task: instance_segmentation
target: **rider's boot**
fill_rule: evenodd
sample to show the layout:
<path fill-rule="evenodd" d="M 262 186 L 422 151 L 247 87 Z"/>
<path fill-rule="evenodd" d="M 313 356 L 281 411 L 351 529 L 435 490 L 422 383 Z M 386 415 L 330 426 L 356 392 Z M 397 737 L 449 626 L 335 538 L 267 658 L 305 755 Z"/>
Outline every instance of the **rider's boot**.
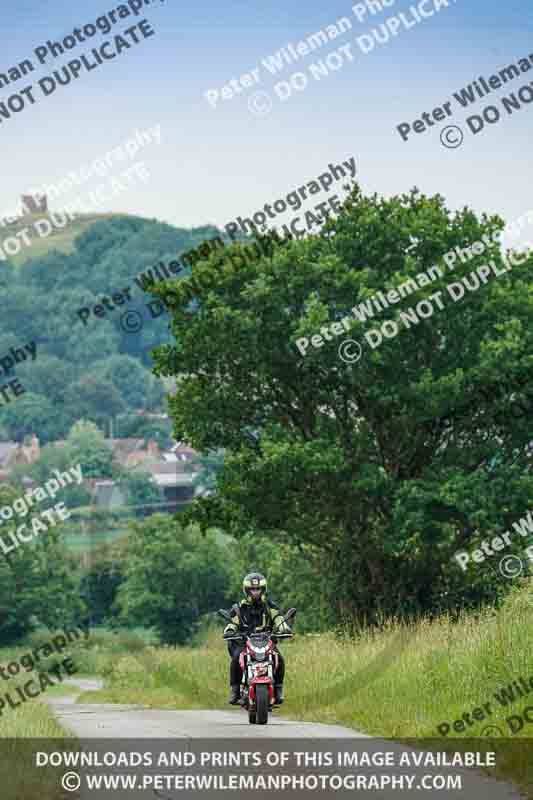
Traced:
<path fill-rule="evenodd" d="M 240 697 L 240 685 L 231 685 L 231 690 L 229 700 L 229 704 L 236 705 L 239 703 Z"/>
<path fill-rule="evenodd" d="M 229 704 L 235 705 L 239 704 L 240 698 L 240 688 L 242 677 L 242 670 L 241 670 L 238 657 L 231 660 L 230 664 L 229 679 L 231 690 L 229 701 Z"/>
<path fill-rule="evenodd" d="M 274 701 L 275 705 L 279 705 L 283 704 L 284 700 L 283 689 L 283 685 L 276 685 L 274 688 Z"/>

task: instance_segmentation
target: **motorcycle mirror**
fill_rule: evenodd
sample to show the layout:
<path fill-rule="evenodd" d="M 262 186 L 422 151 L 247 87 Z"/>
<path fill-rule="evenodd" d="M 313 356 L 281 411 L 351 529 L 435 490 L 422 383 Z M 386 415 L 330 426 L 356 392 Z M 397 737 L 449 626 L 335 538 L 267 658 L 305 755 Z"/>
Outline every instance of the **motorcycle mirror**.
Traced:
<path fill-rule="evenodd" d="M 224 619 L 230 622 L 231 622 L 231 617 L 229 613 L 223 609 L 219 609 L 217 613 L 220 616 Z"/>
<path fill-rule="evenodd" d="M 287 612 L 284 618 L 285 621 L 288 622 L 296 616 L 297 610 L 294 608 L 290 608 Z"/>

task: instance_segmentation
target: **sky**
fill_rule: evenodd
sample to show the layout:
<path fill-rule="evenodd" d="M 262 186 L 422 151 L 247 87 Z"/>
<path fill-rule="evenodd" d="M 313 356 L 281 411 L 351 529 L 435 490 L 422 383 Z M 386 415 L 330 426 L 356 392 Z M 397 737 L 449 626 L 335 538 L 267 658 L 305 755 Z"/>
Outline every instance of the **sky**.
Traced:
<path fill-rule="evenodd" d="M 168 0 L 147 0 L 138 14 L 118 19 L 108 34 L 99 33 L 55 58 L 48 52 L 41 65 L 34 52 L 120 7 L 104 0 L 52 0 L 44 5 L 36 0 L 21 0 L 4 10 L 4 37 L 0 75 L 29 57 L 36 70 L 0 89 L 0 104 L 30 85 L 36 102 L 0 121 L 4 167 L 0 210 L 16 207 L 20 195 L 30 188 L 54 182 L 101 157 L 140 130 L 161 125 L 161 143 L 146 145 L 128 164 L 115 164 L 113 175 L 141 160 L 147 177 L 119 195 L 106 197 L 100 210 L 131 213 L 185 227 L 213 224 L 222 226 L 239 215 L 249 215 L 353 155 L 357 165 L 357 178 L 364 192 L 391 196 L 418 187 L 427 194 L 442 194 L 451 210 L 468 205 L 478 212 L 500 213 L 508 222 L 531 209 L 531 130 L 533 123 L 533 69 L 463 109 L 453 95 L 482 75 L 485 79 L 531 54 L 533 67 L 533 9 L 520 0 L 497 3 L 491 0 L 424 0 L 423 9 L 435 12 L 424 18 L 416 11 L 421 1 L 394 0 L 373 14 L 360 2 L 357 17 L 349 1 L 291 3 L 281 0 L 251 5 L 241 0 L 179 5 Z M 145 19 L 154 34 L 145 39 L 136 27 L 137 43 L 91 71 L 82 68 L 79 77 L 45 97 L 38 81 L 109 40 L 108 54 L 116 48 L 114 37 Z M 296 44 L 346 17 L 353 27 L 272 76 L 261 61 L 291 43 Z M 474 135 L 465 120 L 490 105 L 498 108 L 501 118 Z M 419 133 L 412 131 L 415 120 L 448 102 L 452 115 Z M 222 87 L 256 69 L 257 82 L 229 99 L 221 99 Z M 519 110 L 508 113 L 500 100 L 525 86 L 532 87 L 531 98 L 525 88 Z M 94 177 L 73 193 L 50 202 L 53 209 L 107 181 Z M 316 79 L 309 68 L 335 51 L 327 76 Z M 397 33 L 385 42 L 382 24 L 394 17 L 399 20 Z M 443 147 L 441 135 L 455 145 L 459 127 L 464 138 L 460 147 Z M 403 122 L 412 126 L 406 142 L 396 129 Z M 287 98 L 287 82 L 295 72 L 297 86 Z M 206 99 L 207 91 L 220 93 L 214 108 Z M 381 42 L 372 39 L 375 28 Z M 448 125 L 458 126 L 441 134 Z"/>

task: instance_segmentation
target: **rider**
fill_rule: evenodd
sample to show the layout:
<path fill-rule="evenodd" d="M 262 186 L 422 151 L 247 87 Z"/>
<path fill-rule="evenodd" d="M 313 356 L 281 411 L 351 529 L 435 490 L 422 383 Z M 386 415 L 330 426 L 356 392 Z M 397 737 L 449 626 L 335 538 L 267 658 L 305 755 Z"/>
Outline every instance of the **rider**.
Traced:
<path fill-rule="evenodd" d="M 231 635 L 243 631 L 248 632 L 270 630 L 274 633 L 290 633 L 291 629 L 284 620 L 284 616 L 277 604 L 267 597 L 267 579 L 259 573 L 250 573 L 243 579 L 243 590 L 245 597 L 239 604 L 232 607 L 232 621 L 224 628 L 224 635 Z M 230 672 L 230 681 L 231 691 L 229 703 L 233 705 L 238 704 L 240 693 L 240 686 L 242 679 L 242 671 L 239 661 L 240 654 L 245 645 L 237 641 L 229 641 L 228 650 L 231 657 Z M 283 702 L 283 684 L 285 668 L 284 660 L 278 650 L 278 668 L 274 675 L 275 704 L 280 706 Z"/>

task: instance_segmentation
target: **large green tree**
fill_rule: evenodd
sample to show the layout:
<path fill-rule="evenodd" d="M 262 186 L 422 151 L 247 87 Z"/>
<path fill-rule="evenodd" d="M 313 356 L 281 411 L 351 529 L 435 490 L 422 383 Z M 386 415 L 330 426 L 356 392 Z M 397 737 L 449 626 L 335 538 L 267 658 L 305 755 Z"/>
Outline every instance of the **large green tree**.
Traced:
<path fill-rule="evenodd" d="M 417 191 L 389 199 L 366 197 L 354 186 L 339 216 L 329 221 L 318 234 L 297 242 L 276 243 L 271 237 L 261 238 L 262 250 L 237 244 L 196 264 L 190 277 L 173 286 L 153 290 L 170 307 L 175 343 L 157 349 L 156 374 L 179 376 L 178 390 L 169 402 L 177 436 L 203 452 L 224 447 L 226 456 L 217 496 L 199 501 L 195 514 L 204 526 L 218 524 L 237 537 L 249 528 L 295 544 L 307 543 L 321 549 L 324 569 L 335 580 L 337 612 L 348 617 L 377 619 L 381 612 L 416 612 L 495 596 L 485 570 L 473 570 L 465 576 L 452 559 L 456 549 L 504 530 L 528 508 L 533 488 L 527 419 L 497 414 L 502 402 L 489 392 L 498 380 L 531 374 L 533 342 L 532 258 L 453 303 L 444 288 L 492 259 L 501 266 L 500 245 L 491 243 L 486 252 L 447 270 L 441 257 L 455 247 L 463 248 L 501 229 L 504 221 L 465 209 L 451 213 L 440 196 L 428 198 Z M 332 336 L 302 358 L 294 342 L 349 314 L 351 308 L 377 293 L 395 288 L 439 263 L 443 276 L 386 309 L 368 324 L 354 320 L 348 336 L 363 344 L 362 358 L 354 364 L 346 364 L 337 354 L 342 337 Z M 409 328 L 399 323 L 399 334 L 371 350 L 363 334 L 442 289 L 445 308 Z M 490 390 L 473 403 L 482 388 Z"/>
<path fill-rule="evenodd" d="M 0 408 L 0 420 L 13 440 L 20 442 L 27 436 L 38 432 L 39 436 L 43 443 L 49 442 L 59 438 L 65 433 L 64 422 L 54 407 L 53 401 L 44 396 L 25 391 L 20 397 L 12 398 L 10 403 Z"/>
<path fill-rule="evenodd" d="M 119 588 L 117 601 L 128 624 L 154 627 L 164 643 L 183 644 L 188 641 L 196 629 L 202 616 L 216 609 L 225 603 L 229 586 L 229 573 L 224 551 L 212 534 L 202 535 L 193 527 L 183 528 L 178 521 L 163 515 L 154 515 L 140 523 L 133 523 L 126 547 L 126 559 L 124 569 L 125 582 Z"/>
<path fill-rule="evenodd" d="M 169 450 L 173 445 L 171 421 L 167 419 L 152 418 L 136 414 L 125 414 L 120 416 L 115 420 L 114 435 L 118 438 L 126 438 L 131 437 L 135 438 L 154 439 L 161 450 Z"/>
<path fill-rule="evenodd" d="M 0 536 L 4 544 L 0 553 L 0 644 L 5 645 L 23 636 L 40 624 L 53 629 L 70 624 L 84 616 L 85 606 L 78 594 L 78 587 L 61 538 L 60 527 L 51 527 L 29 542 L 24 542 L 14 549 L 12 536 L 21 524 L 26 523 L 27 529 L 24 534 L 31 530 L 30 516 L 4 521 L 0 528 Z M 8 487 L 1 487 L 0 492 L 0 507 L 12 505 L 20 494 Z"/>
<path fill-rule="evenodd" d="M 152 506 L 159 504 L 163 502 L 163 497 L 161 492 L 151 475 L 140 471 L 133 471 L 122 469 L 115 469 L 115 478 L 117 478 L 121 487 L 126 491 L 128 504 L 135 507 Z"/>
<path fill-rule="evenodd" d="M 68 453 L 71 459 L 71 465 L 81 463 L 83 478 L 96 477 L 112 477 L 113 473 L 112 456 L 112 451 L 106 443 L 103 433 L 92 422 L 80 421 L 74 425 L 69 433 L 67 440 Z"/>
<path fill-rule="evenodd" d="M 187 472 L 198 472 L 194 478 L 192 485 L 203 494 L 211 494 L 216 490 L 217 484 L 217 475 L 222 471 L 224 460 L 224 456 L 223 452 L 211 452 L 204 455 L 200 455 L 184 466 Z"/>
<path fill-rule="evenodd" d="M 57 357 L 40 354 L 38 346 L 37 352 L 38 356 L 34 362 L 29 360 L 17 366 L 17 373 L 27 392 L 43 395 L 49 401 L 60 406 L 64 401 L 65 388 L 74 378 L 76 371 L 72 365 Z"/>
<path fill-rule="evenodd" d="M 118 414 L 126 409 L 126 405 L 117 389 L 111 381 L 98 376 L 87 376 L 68 386 L 65 392 L 65 398 L 67 406 L 77 409 L 80 418 L 91 420 L 104 426 L 109 418 Z"/>
<path fill-rule="evenodd" d="M 92 550 L 90 556 L 90 566 L 80 580 L 80 595 L 87 607 L 88 615 L 91 625 L 108 624 L 114 624 L 118 616 L 119 612 L 115 605 L 115 600 L 118 590 L 124 579 L 123 573 L 125 558 L 122 545 L 120 541 L 112 545 L 104 544 Z"/>
<path fill-rule="evenodd" d="M 125 403 L 132 409 L 146 408 L 146 401 L 149 390 L 155 379 L 142 365 L 139 360 L 130 356 L 116 355 L 99 364 L 95 365 L 96 369 L 101 372 L 102 376 L 113 384 L 119 392 Z"/>

